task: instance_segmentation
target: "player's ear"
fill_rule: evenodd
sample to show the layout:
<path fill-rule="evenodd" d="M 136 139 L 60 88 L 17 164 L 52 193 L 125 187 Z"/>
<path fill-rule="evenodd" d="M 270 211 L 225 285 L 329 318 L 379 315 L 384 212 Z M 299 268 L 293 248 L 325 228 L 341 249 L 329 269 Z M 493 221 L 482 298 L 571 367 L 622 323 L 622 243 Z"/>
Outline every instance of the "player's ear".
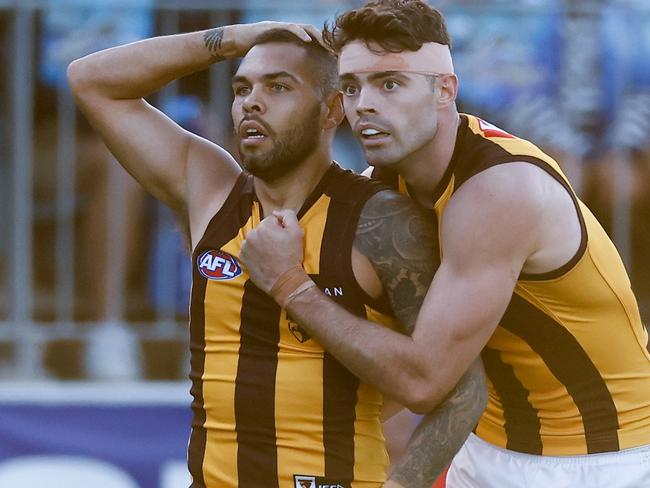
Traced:
<path fill-rule="evenodd" d="M 437 98 L 438 109 L 442 109 L 447 107 L 455 102 L 458 94 L 458 77 L 454 74 L 449 74 L 437 79 L 439 93 L 438 100 Z"/>
<path fill-rule="evenodd" d="M 326 111 L 325 112 L 325 118 L 323 126 L 324 129 L 336 128 L 342 121 L 345 115 L 343 104 L 342 92 L 335 91 L 325 97 L 324 103 Z"/>

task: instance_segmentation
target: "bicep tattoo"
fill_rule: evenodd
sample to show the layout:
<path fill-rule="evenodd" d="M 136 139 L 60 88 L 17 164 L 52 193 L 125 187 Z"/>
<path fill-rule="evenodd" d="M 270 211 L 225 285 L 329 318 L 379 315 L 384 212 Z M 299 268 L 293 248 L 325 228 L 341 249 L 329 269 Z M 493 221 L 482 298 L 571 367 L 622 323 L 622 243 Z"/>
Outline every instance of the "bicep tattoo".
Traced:
<path fill-rule="evenodd" d="M 390 191 L 382 191 L 370 198 L 362 210 L 358 223 L 354 246 L 370 260 L 381 281 L 394 313 L 402 324 L 406 333 L 412 333 L 417 315 L 439 263 L 439 251 L 435 213 L 424 209 L 408 198 Z"/>
<path fill-rule="evenodd" d="M 221 54 L 221 46 L 223 38 L 224 32 L 224 27 L 217 27 L 209 30 L 205 32 L 204 37 L 204 42 L 206 47 L 209 51 L 211 55 L 211 60 L 216 63 L 217 62 L 222 61 L 226 58 Z"/>

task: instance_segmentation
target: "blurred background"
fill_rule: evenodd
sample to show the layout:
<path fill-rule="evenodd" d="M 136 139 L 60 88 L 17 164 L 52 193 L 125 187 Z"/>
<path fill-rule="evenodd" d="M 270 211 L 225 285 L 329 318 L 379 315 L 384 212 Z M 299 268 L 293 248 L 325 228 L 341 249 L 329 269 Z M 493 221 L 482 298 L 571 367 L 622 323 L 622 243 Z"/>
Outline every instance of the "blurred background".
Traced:
<path fill-rule="evenodd" d="M 42 480 L 60 480 L 66 488 L 93 486 L 104 488 L 173 488 L 187 485 L 184 463 L 189 418 L 187 316 L 191 272 L 186 243 L 169 210 L 144 193 L 119 166 L 75 108 L 64 76 L 69 61 L 91 52 L 146 37 L 198 30 L 220 25 L 271 19 L 321 24 L 339 12 L 365 3 L 351 0 L 0 0 L 0 321 L 0 486 L 43 486 Z M 442 0 L 430 3 L 444 11 L 453 40 L 455 66 L 460 79 L 460 109 L 482 117 L 516 135 L 530 139 L 559 160 L 581 199 L 587 203 L 613 238 L 627 266 L 645 323 L 650 315 L 650 137 L 650 2 L 644 0 Z M 149 100 L 182 125 L 234 151 L 230 115 L 232 62 L 224 62 L 168 86 Z M 335 158 L 344 166 L 361 170 L 366 164 L 347 126 L 342 126 L 336 141 Z"/>

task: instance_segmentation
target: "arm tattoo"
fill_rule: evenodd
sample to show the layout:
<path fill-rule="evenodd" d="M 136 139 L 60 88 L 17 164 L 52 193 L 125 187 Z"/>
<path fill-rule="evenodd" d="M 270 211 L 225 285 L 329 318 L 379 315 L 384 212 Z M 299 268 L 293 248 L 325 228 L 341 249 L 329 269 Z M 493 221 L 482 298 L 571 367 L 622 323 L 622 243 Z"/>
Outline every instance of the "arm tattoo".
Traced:
<path fill-rule="evenodd" d="M 204 41 L 206 48 L 211 52 L 211 58 L 212 62 L 217 62 L 225 60 L 225 58 L 221 53 L 221 44 L 223 39 L 224 31 L 224 27 L 219 27 L 217 28 L 211 29 L 205 32 L 204 37 Z"/>
<path fill-rule="evenodd" d="M 368 200 L 360 216 L 355 241 L 355 245 L 371 262 L 381 281 L 396 316 L 402 324 L 402 331 L 410 335 L 413 331 L 418 313 L 440 261 L 440 255 L 435 214 L 423 209 L 409 199 L 391 192 L 380 192 Z M 452 459 L 476 424 L 484 409 L 487 401 L 487 392 L 481 360 L 477 359 L 445 400 L 425 416 L 411 437 L 406 452 L 395 465 L 390 478 L 406 488 L 429 488 Z"/>
<path fill-rule="evenodd" d="M 461 379 L 455 388 L 441 404 L 425 416 L 411 437 L 406 453 L 401 457 L 394 467 L 390 478 L 406 488 L 430 488 L 442 471 L 446 468 L 462 445 L 482 414 L 487 402 L 487 391 L 482 363 L 479 357 Z"/>
<path fill-rule="evenodd" d="M 358 223 L 354 246 L 370 260 L 382 283 L 393 310 L 403 327 L 403 332 L 412 333 L 416 318 L 435 272 L 439 265 L 439 250 L 435 214 L 420 207 L 408 198 L 389 191 L 382 191 L 370 198 L 362 210 Z"/>

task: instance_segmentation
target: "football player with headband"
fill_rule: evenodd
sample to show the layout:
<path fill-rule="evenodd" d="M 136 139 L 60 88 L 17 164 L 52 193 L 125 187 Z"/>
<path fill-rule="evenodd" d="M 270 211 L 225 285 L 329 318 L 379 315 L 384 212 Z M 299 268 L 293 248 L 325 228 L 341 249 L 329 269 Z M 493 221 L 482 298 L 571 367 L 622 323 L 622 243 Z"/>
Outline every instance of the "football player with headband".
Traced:
<path fill-rule="evenodd" d="M 286 308 L 295 320 L 356 375 L 414 409 L 425 412 L 441 402 L 476 358 L 482 359 L 488 379 L 489 401 L 483 416 L 452 464 L 447 479 L 447 488 L 645 487 L 650 479 L 650 356 L 647 336 L 625 268 L 614 245 L 588 208 L 579 200 L 559 164 L 535 145 L 470 114 L 457 112 L 458 81 L 451 58 L 451 40 L 441 13 L 420 0 L 379 0 L 342 14 L 324 32 L 325 41 L 337 53 L 346 115 L 367 156 L 370 176 L 391 185 L 434 213 L 439 226 L 441 261 L 410 336 L 404 336 L 350 314 L 314 287 L 304 288 Z M 244 248 L 249 273 L 264 290 L 298 262 L 303 247 L 292 211 L 282 211 L 273 233 L 261 229 L 250 237 Z M 265 249 L 282 245 L 285 259 L 269 261 Z M 399 475 L 390 480 L 408 486 L 412 478 Z M 380 249 L 384 242 L 367 242 Z"/>

